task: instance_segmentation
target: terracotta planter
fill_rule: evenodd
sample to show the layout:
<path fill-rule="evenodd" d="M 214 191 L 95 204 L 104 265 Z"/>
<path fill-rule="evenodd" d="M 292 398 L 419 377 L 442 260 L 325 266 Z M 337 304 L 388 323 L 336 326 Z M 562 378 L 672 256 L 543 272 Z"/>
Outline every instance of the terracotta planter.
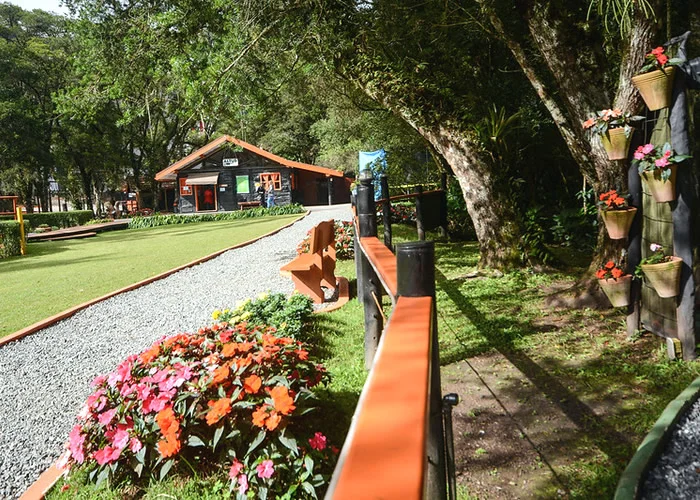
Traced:
<path fill-rule="evenodd" d="M 671 171 L 671 175 L 667 181 L 664 181 L 661 177 L 661 173 L 660 169 L 656 169 L 652 172 L 643 172 L 641 175 L 647 186 L 655 201 L 660 203 L 676 200 L 675 185 L 676 173 L 677 165 L 672 163 L 670 167 Z"/>
<path fill-rule="evenodd" d="M 614 240 L 627 238 L 627 236 L 637 210 L 635 207 L 630 207 L 624 210 L 601 210 L 601 216 L 605 224 L 609 237 Z"/>
<path fill-rule="evenodd" d="M 627 159 L 630 142 L 632 137 L 632 133 L 630 133 L 629 137 L 626 136 L 624 127 L 620 128 L 610 129 L 604 134 L 600 136 L 602 144 L 605 149 L 610 160 L 620 160 Z"/>
<path fill-rule="evenodd" d="M 673 65 L 664 69 L 665 73 L 659 70 L 632 77 L 632 82 L 639 91 L 649 110 L 653 111 L 670 106 L 671 96 L 674 76 L 676 69 Z"/>
<path fill-rule="evenodd" d="M 641 265 L 642 270 L 649 283 L 656 291 L 659 296 L 665 298 L 673 297 L 677 296 L 679 292 L 680 272 L 683 261 L 678 257 L 673 256 L 671 261 L 657 264 L 647 264 Z"/>
<path fill-rule="evenodd" d="M 630 291 L 632 280 L 632 275 L 627 274 L 617 279 L 612 278 L 608 279 L 599 279 L 598 282 L 601 288 L 608 298 L 613 306 L 614 307 L 621 307 L 629 305 Z"/>

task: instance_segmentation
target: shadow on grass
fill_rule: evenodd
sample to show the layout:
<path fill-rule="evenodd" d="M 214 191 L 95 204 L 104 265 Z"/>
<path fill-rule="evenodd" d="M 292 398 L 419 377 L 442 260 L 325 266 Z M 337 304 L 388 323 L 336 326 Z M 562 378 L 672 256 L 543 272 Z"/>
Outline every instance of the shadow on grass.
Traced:
<path fill-rule="evenodd" d="M 578 427 L 584 431 L 594 444 L 614 461 L 626 461 L 629 457 L 627 450 L 632 446 L 626 437 L 609 425 L 550 373 L 513 345 L 513 335 L 530 335 L 537 333 L 532 326 L 514 319 L 510 321 L 502 320 L 490 320 L 483 314 L 462 294 L 457 285 L 449 281 L 440 270 L 436 268 L 436 276 L 438 285 L 467 319 L 473 323 L 481 335 L 485 337 L 489 345 L 494 348 L 519 370 Z M 511 335 L 501 335 L 496 332 L 507 329 Z"/>

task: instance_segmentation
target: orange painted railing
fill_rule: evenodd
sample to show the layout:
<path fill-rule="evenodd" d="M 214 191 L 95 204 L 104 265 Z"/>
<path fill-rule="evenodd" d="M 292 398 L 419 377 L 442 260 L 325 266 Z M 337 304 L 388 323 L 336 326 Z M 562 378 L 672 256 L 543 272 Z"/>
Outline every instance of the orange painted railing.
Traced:
<path fill-rule="evenodd" d="M 380 343 L 373 366 L 360 398 L 349 433 L 342 451 L 326 497 L 341 500 L 367 499 L 371 498 L 409 500 L 424 498 L 426 494 L 426 482 L 428 419 L 433 301 L 431 297 L 399 297 Z"/>
<path fill-rule="evenodd" d="M 377 237 L 363 237 L 358 239 L 362 252 L 366 255 L 388 294 L 392 297 L 392 302 L 395 303 L 397 294 L 397 271 L 396 258 L 393 252 L 386 247 Z"/>

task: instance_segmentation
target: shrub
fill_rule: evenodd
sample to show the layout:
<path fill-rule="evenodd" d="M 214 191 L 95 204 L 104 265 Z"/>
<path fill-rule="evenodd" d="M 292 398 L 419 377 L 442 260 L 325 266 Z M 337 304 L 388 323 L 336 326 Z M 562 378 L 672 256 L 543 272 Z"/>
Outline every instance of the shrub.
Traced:
<path fill-rule="evenodd" d="M 133 217 L 129 223 L 129 229 L 147 228 L 168 225 L 230 220 L 249 218 L 271 215 L 285 215 L 301 213 L 305 212 L 305 208 L 298 204 L 289 204 L 291 205 L 278 206 L 267 208 L 260 207 L 252 209 L 229 212 L 185 215 L 157 215 L 146 217 Z"/>
<path fill-rule="evenodd" d="M 341 260 L 354 258 L 354 226 L 352 222 L 346 221 L 335 221 L 335 242 L 336 258 Z M 297 254 L 308 253 L 310 250 L 310 246 L 311 230 L 309 230 L 303 240 L 297 246 Z"/>
<path fill-rule="evenodd" d="M 239 304 L 233 311 L 227 309 L 223 311 L 215 310 L 212 316 L 216 320 L 233 324 L 244 321 L 250 326 L 256 326 L 260 327 L 271 326 L 277 329 L 278 333 L 291 337 L 297 340 L 302 340 L 304 327 L 307 326 L 313 312 L 312 300 L 306 295 L 295 293 L 288 297 L 280 293 L 263 293 L 254 300 L 248 299 Z"/>
<path fill-rule="evenodd" d="M 311 361 L 306 346 L 290 337 L 278 336 L 274 328 L 251 327 L 245 323 L 234 325 L 222 321 L 192 334 L 180 334 L 161 339 L 144 352 L 129 357 L 110 374 L 97 377 L 91 384 L 95 389 L 82 409 L 72 430 L 60 465 L 81 464 L 90 480 L 99 483 L 105 480 L 114 482 L 160 480 L 174 467 L 180 471 L 202 469 L 229 476 L 229 489 L 236 489 L 242 498 L 252 495 L 259 498 L 283 496 L 287 498 L 316 497 L 316 490 L 326 484 L 337 450 L 329 447 L 324 434 L 303 424 L 313 396 L 311 388 L 328 380 L 325 369 Z"/>
<path fill-rule="evenodd" d="M 91 210 L 75 210 L 64 212 L 47 212 L 27 213 L 22 215 L 26 224 L 32 228 L 36 228 L 42 225 L 63 228 L 83 225 L 95 216 Z"/>
<path fill-rule="evenodd" d="M 0 258 L 4 258 L 12 256 L 20 255 L 21 251 L 21 235 L 19 222 L 15 221 L 0 221 Z"/>
<path fill-rule="evenodd" d="M 415 224 L 416 220 L 415 203 L 411 202 L 406 203 L 395 203 L 391 204 L 391 223 Z M 377 205 L 377 214 L 379 218 L 383 217 L 383 208 L 381 205 Z"/>

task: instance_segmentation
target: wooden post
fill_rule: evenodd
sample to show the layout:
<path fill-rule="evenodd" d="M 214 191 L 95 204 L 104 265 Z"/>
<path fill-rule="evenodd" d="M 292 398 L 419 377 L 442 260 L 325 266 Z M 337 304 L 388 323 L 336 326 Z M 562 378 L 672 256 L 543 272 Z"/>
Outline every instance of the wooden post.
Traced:
<path fill-rule="evenodd" d="M 444 238 L 448 237 L 447 229 L 448 225 L 447 202 L 447 175 L 444 171 L 441 175 L 441 180 L 440 185 L 442 192 L 441 196 L 440 209 L 441 210 L 440 217 L 441 224 L 440 227 L 440 236 Z"/>
<path fill-rule="evenodd" d="M 425 239 L 425 232 L 423 224 L 423 215 L 422 200 L 423 186 L 419 185 L 415 189 L 416 196 L 415 201 L 416 220 L 417 230 L 419 240 L 424 241 Z"/>
<path fill-rule="evenodd" d="M 360 249 L 359 244 L 356 248 L 356 256 L 360 257 L 356 260 L 358 299 L 362 302 L 364 311 L 364 328 L 365 368 L 370 370 L 376 352 L 383 328 L 383 319 L 380 307 L 382 299 L 382 287 L 379 279 L 369 260 Z M 372 178 L 361 178 L 357 194 L 357 214 L 359 225 L 359 238 L 366 237 L 377 237 L 376 210 Z"/>
<path fill-rule="evenodd" d="M 386 247 L 393 251 L 392 240 L 391 211 L 391 203 L 389 197 L 389 192 L 388 177 L 385 173 L 380 175 L 381 190 L 383 194 L 382 213 L 383 217 L 384 239 L 384 243 Z"/>
<path fill-rule="evenodd" d="M 431 348 L 429 410 L 427 450 L 426 498 L 435 499 L 443 499 L 447 498 L 444 433 L 442 411 L 442 403 L 439 350 L 436 307 L 435 302 L 435 272 L 434 243 L 430 241 L 419 241 L 397 244 L 396 250 L 397 262 L 397 296 L 418 297 L 430 296 L 433 300 L 432 323 L 432 331 L 430 337 Z"/>
<path fill-rule="evenodd" d="M 20 235 L 21 255 L 26 255 L 26 237 L 24 223 L 22 210 L 22 206 L 16 206 L 16 218 L 19 223 L 20 227 Z"/>

